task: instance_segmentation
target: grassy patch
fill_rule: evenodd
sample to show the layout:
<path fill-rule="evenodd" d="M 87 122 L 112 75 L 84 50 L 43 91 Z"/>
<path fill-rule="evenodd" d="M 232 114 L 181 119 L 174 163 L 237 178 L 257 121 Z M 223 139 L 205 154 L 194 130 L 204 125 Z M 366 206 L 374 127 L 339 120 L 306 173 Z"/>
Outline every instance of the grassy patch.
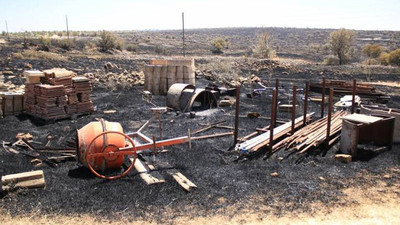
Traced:
<path fill-rule="evenodd" d="M 60 55 L 56 53 L 42 51 L 30 50 L 25 50 L 25 51 L 13 53 L 13 57 L 17 59 L 44 59 L 49 60 L 64 61 L 68 61 L 68 58 L 64 56 Z"/>

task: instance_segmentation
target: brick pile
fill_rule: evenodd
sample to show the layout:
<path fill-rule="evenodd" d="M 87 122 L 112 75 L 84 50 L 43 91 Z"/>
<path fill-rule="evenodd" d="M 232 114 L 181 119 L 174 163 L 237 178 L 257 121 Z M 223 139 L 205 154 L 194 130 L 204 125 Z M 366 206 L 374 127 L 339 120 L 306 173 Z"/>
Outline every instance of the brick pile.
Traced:
<path fill-rule="evenodd" d="M 44 76 L 40 77 L 40 83 L 27 83 L 26 85 L 24 103 L 26 112 L 44 119 L 57 119 L 66 118 L 72 115 L 88 113 L 94 111 L 94 106 L 91 97 L 92 86 L 88 78 L 82 77 L 75 77 L 75 74 L 63 72 L 61 75 L 57 73 L 57 70 L 48 70 L 44 72 Z"/>

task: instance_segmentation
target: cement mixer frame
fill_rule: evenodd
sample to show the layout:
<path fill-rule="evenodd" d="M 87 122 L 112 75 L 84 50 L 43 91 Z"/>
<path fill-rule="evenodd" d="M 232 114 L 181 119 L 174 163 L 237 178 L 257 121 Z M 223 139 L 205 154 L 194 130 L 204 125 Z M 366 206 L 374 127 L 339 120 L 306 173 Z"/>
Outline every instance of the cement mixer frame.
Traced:
<path fill-rule="evenodd" d="M 88 167 L 90 171 L 98 177 L 104 179 L 112 180 L 120 178 L 128 174 L 133 169 L 138 154 L 146 150 L 153 149 L 154 154 L 156 154 L 158 148 L 180 144 L 188 142 L 191 150 L 191 141 L 209 138 L 226 136 L 229 135 L 233 135 L 233 132 L 228 132 L 208 135 L 193 137 L 191 135 L 190 128 L 188 131 L 188 135 L 170 139 L 156 141 L 154 137 L 152 139 L 143 134 L 141 131 L 153 121 L 158 118 L 160 122 L 160 116 L 167 108 L 153 108 L 152 111 L 155 115 L 148 121 L 136 132 L 126 134 L 122 132 L 114 131 L 104 131 L 95 136 L 85 148 L 84 158 L 85 162 L 83 164 Z M 105 161 L 115 159 L 121 156 L 131 156 L 130 160 L 131 162 L 130 166 L 120 174 L 113 176 L 108 176 L 100 174 L 93 166 L 91 160 L 98 157 L 103 157 Z M 102 137 L 105 141 L 108 134 L 120 135 L 123 136 L 126 141 L 127 139 L 128 146 L 122 147 L 118 147 L 112 143 L 104 141 L 101 152 L 92 152 L 91 150 L 96 140 Z M 160 134 L 162 134 L 162 129 L 160 124 Z M 145 142 L 140 144 L 139 140 Z M 79 152 L 79 146 L 77 151 Z"/>

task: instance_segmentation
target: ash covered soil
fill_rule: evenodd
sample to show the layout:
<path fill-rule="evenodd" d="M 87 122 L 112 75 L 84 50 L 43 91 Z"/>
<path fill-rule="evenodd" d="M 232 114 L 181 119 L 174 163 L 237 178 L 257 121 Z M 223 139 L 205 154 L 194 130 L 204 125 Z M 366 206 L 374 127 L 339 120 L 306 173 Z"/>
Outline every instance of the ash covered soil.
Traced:
<path fill-rule="evenodd" d="M 392 150 L 370 157 L 365 157 L 346 165 L 334 160 L 333 156 L 338 150 L 338 143 L 325 154 L 310 154 L 298 164 L 299 155 L 293 155 L 282 161 L 278 158 L 286 156 L 288 152 L 280 151 L 267 160 L 259 158 L 234 162 L 238 154 L 229 149 L 233 144 L 233 137 L 224 137 L 193 141 L 191 151 L 187 144 L 165 147 L 169 152 L 157 155 L 156 160 L 167 162 L 179 170 L 199 187 L 187 193 L 161 168 L 160 172 L 166 178 L 166 182 L 162 184 L 147 186 L 134 171 L 119 180 L 107 181 L 94 177 L 88 170 L 75 162 L 60 163 L 58 167 L 52 168 L 44 164 L 38 167 L 33 166 L 28 157 L 0 151 L 0 176 L 15 173 L 39 169 L 45 170 L 46 189 L 30 190 L 21 190 L 9 193 L 3 193 L 0 199 L 0 207 L 3 212 L 15 215 L 33 214 L 38 215 L 71 215 L 88 214 L 101 218 L 115 219 L 122 216 L 133 221 L 140 218 L 149 221 L 168 223 L 181 216 L 190 217 L 220 215 L 232 216 L 250 209 L 262 213 L 283 216 L 288 213 L 310 212 L 313 204 L 322 204 L 328 207 L 332 206 L 358 204 L 342 198 L 347 188 L 367 188 L 373 186 L 378 182 L 384 182 L 388 187 L 397 184 L 400 178 L 399 170 L 400 154 L 400 146 L 394 146 Z M 61 140 L 59 145 L 53 142 L 53 147 L 66 146 L 66 141 L 75 136 L 75 130 L 98 118 L 121 123 L 126 133 L 135 131 L 147 120 L 151 117 L 150 108 L 155 107 L 144 101 L 141 96 L 142 86 L 112 92 L 100 86 L 93 89 L 93 101 L 96 107 L 95 113 L 72 120 L 62 120 L 52 124 L 39 123 L 23 115 L 17 116 L 8 116 L 0 121 L 0 140 L 14 142 L 16 133 L 32 133 L 34 140 L 46 144 L 49 133 L 55 142 Z M 235 107 L 225 107 L 196 113 L 195 118 L 171 112 L 164 114 L 162 118 L 164 139 L 187 135 L 188 128 L 195 130 L 203 124 L 226 120 L 226 125 L 234 126 L 233 116 Z M 270 97 L 264 94 L 258 98 L 250 99 L 245 96 L 253 87 L 243 86 L 241 92 L 241 115 L 251 112 L 259 112 L 263 116 L 270 116 Z M 239 125 L 239 137 L 253 132 L 257 127 L 263 127 L 269 124 L 269 120 L 241 118 Z M 310 77 L 304 73 L 287 75 L 274 73 L 278 77 L 286 78 L 280 83 L 289 90 L 292 84 L 297 84 L 300 88 Z M 143 132 L 149 136 L 158 136 L 158 126 L 155 122 Z M 166 106 L 165 96 L 153 96 L 153 102 L 159 106 Z M 311 104 L 309 110 L 319 115 L 318 106 Z M 393 96 L 391 104 L 398 107 L 399 97 Z M 198 86 L 205 86 L 208 80 L 198 79 Z M 227 130 L 215 129 L 204 133 L 225 132 Z M 115 114 L 104 114 L 103 110 L 116 110 Z M 278 117 L 282 119 L 289 118 L 288 114 L 280 113 Z M 270 176 L 274 172 L 279 173 L 277 177 Z M 383 174 L 390 174 L 389 178 L 384 178 Z M 260 74 L 266 80 L 267 74 Z"/>

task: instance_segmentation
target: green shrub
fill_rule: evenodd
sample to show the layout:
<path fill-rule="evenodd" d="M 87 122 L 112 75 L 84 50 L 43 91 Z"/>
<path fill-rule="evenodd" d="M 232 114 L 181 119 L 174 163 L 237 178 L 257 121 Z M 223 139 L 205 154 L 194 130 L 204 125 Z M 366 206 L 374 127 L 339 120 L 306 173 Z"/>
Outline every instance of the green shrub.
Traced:
<path fill-rule="evenodd" d="M 210 42 L 212 48 L 211 49 L 212 53 L 217 54 L 222 54 L 224 49 L 227 49 L 229 44 L 227 40 L 222 38 L 223 37 L 220 37 L 216 38 Z"/>
<path fill-rule="evenodd" d="M 107 31 L 102 31 L 100 34 L 100 39 L 97 45 L 100 51 L 105 52 L 107 52 L 114 49 L 122 50 L 123 44 L 122 40 L 112 33 Z"/>
<path fill-rule="evenodd" d="M 389 64 L 393 65 L 400 66 L 400 49 L 397 49 L 389 53 L 389 57 L 388 58 Z"/>
<path fill-rule="evenodd" d="M 382 49 L 379 45 L 371 44 L 373 45 L 369 44 L 363 48 L 362 53 L 368 57 L 374 59 L 378 58 L 381 54 L 382 53 Z"/>
<path fill-rule="evenodd" d="M 270 47 L 270 43 L 269 45 L 271 39 L 268 33 L 264 33 L 260 35 L 259 34 L 257 44 L 253 51 L 253 55 L 258 58 L 272 58 L 276 56 L 276 52 Z"/>

